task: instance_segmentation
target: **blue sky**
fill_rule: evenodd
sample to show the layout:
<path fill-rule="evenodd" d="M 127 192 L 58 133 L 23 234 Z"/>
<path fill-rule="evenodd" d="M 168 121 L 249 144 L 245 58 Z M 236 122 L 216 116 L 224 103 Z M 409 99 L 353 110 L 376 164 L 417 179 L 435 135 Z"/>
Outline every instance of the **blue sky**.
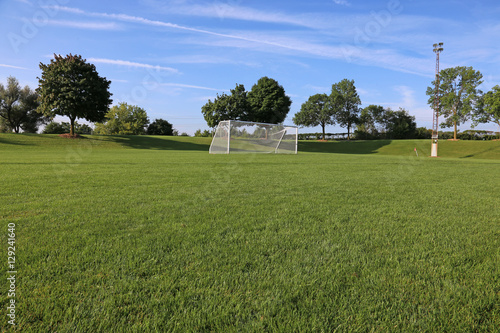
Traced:
<path fill-rule="evenodd" d="M 17 77 L 21 84 L 36 88 L 40 74 L 38 63 L 49 63 L 54 54 L 79 54 L 96 65 L 99 74 L 112 81 L 113 104 L 125 102 L 143 107 L 151 119 L 162 118 L 171 122 L 178 131 L 193 134 L 195 130 L 208 128 L 201 114 L 201 107 L 218 93 L 227 92 L 237 84 L 244 84 L 248 91 L 262 75 L 274 78 L 283 86 L 293 102 L 285 123 L 292 124 L 293 116 L 310 96 L 317 93 L 330 93 L 331 85 L 345 78 L 354 80 L 363 105 L 376 104 L 395 109 L 404 108 L 414 115 L 419 126 L 432 127 L 432 115 L 425 92 L 434 77 L 435 65 L 434 42 L 444 42 L 444 50 L 441 54 L 441 69 L 456 66 L 470 66 L 484 74 L 484 92 L 500 83 L 500 3 L 496 1 L 437 1 L 395 0 L 373 1 L 341 0 L 278 1 L 218 0 L 199 1 L 181 0 L 106 1 L 50 0 L 0 0 L 0 80 L 4 85 L 8 76 Z M 496 130 L 495 124 L 484 124 L 477 128 Z M 345 132 L 337 126 L 329 126 L 328 132 Z M 305 128 L 299 132 L 311 132 L 319 129 Z"/>

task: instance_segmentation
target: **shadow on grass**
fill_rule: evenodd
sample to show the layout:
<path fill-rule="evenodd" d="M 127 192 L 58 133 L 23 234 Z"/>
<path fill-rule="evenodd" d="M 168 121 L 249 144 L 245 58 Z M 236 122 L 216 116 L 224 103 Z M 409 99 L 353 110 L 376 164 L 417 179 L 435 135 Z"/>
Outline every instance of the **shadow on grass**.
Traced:
<path fill-rule="evenodd" d="M 137 135 L 125 136 L 112 135 L 108 137 L 109 141 L 117 143 L 123 146 L 138 149 L 174 150 L 197 151 L 204 151 L 208 152 L 210 145 L 197 142 L 193 142 L 182 140 L 176 140 L 172 137 L 164 136 L 166 137 L 138 136 Z"/>
<path fill-rule="evenodd" d="M 382 147 L 391 144 L 392 140 L 366 140 L 361 141 L 329 141 L 325 142 L 315 141 L 299 141 L 299 145 L 298 148 L 299 152 L 333 153 L 346 154 L 372 154 L 377 153 L 377 150 Z"/>
<path fill-rule="evenodd" d="M 481 151 L 479 151 L 474 154 L 469 154 L 464 156 L 458 157 L 461 158 L 473 158 L 477 156 L 478 155 L 487 154 L 493 152 L 499 151 L 499 147 L 491 147 L 491 148 Z"/>
<path fill-rule="evenodd" d="M 22 139 L 23 136 L 26 136 L 26 134 L 6 134 L 5 136 L 1 137 L 0 138 L 0 144 L 14 145 L 21 146 L 32 146 L 32 144 L 20 141 L 19 139 L 23 140 Z"/>

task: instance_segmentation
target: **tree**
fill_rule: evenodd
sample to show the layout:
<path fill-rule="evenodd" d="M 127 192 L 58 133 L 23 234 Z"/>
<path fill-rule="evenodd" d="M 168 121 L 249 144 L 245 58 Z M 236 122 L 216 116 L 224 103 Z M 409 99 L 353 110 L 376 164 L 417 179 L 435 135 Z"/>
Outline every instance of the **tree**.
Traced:
<path fill-rule="evenodd" d="M 236 85 L 235 89 L 232 89 L 230 95 L 223 93 L 215 98 L 214 101 L 209 100 L 202 108 L 202 113 L 209 127 L 215 128 L 220 121 L 227 120 L 237 120 L 272 123 L 279 123 L 283 122 L 290 109 L 291 101 L 289 97 L 285 94 L 283 87 L 279 85 L 277 81 L 263 76 L 252 88 L 250 92 L 245 91 L 244 85 Z"/>
<path fill-rule="evenodd" d="M 76 118 L 82 118 L 92 122 L 96 122 L 103 121 L 111 103 L 109 88 L 111 81 L 99 76 L 94 65 L 89 63 L 79 55 L 68 55 L 64 57 L 54 54 L 54 59 L 47 65 L 40 63 L 40 68 L 42 71 L 42 76 L 39 80 L 39 87 L 36 89 L 40 96 L 40 102 L 39 111 L 45 115 L 49 116 L 60 115 L 69 117 L 70 121 L 70 134 L 74 135 L 74 126 Z"/>
<path fill-rule="evenodd" d="M 383 118 L 385 123 L 386 133 L 386 138 L 393 139 L 411 139 L 416 137 L 416 133 L 417 125 L 415 121 L 415 117 L 410 115 L 405 109 L 400 108 L 397 112 L 390 109 L 386 110 Z"/>
<path fill-rule="evenodd" d="M 332 85 L 332 91 L 330 97 L 331 107 L 334 113 L 334 118 L 341 127 L 347 127 L 348 133 L 348 139 L 349 141 L 351 127 L 358 122 L 358 116 L 360 113 L 360 106 L 361 102 L 354 85 L 354 80 L 344 79 L 338 83 Z"/>
<path fill-rule="evenodd" d="M 69 123 L 65 123 L 51 122 L 46 126 L 42 132 L 42 134 L 61 134 L 68 133 L 68 130 L 70 127 Z M 68 126 L 65 125 L 67 124 Z"/>
<path fill-rule="evenodd" d="M 60 123 L 56 122 L 50 122 L 44 129 L 42 133 L 45 134 L 62 134 L 69 133 L 70 131 L 70 123 L 64 122 Z M 75 127 L 74 132 L 76 134 L 91 134 L 92 130 L 88 125 L 84 124 L 80 124 L 77 122 L 75 122 L 74 127 Z"/>
<path fill-rule="evenodd" d="M 417 135 L 417 131 L 415 117 L 410 115 L 405 109 L 400 108 L 398 111 L 394 111 L 389 108 L 385 109 L 381 106 L 375 105 L 370 105 L 361 110 L 361 114 L 359 117 L 358 126 L 356 132 L 356 137 L 363 139 L 376 139 L 380 138 L 391 139 L 406 139 L 415 138 Z"/>
<path fill-rule="evenodd" d="M 231 89 L 231 96 L 223 93 L 215 98 L 213 102 L 209 99 L 207 103 L 202 108 L 202 113 L 207 124 L 210 128 L 215 128 L 220 121 L 227 120 L 248 120 L 248 115 L 250 111 L 250 107 L 247 98 L 247 93 L 243 84 L 238 85 L 237 83 L 235 89 Z"/>
<path fill-rule="evenodd" d="M 440 81 L 439 90 L 440 108 L 438 112 L 440 116 L 444 116 L 445 120 L 439 125 L 443 128 L 454 126 L 454 139 L 457 140 L 457 126 L 471 118 L 472 113 L 476 113 L 482 92 L 477 88 L 482 82 L 482 74 L 471 67 L 457 66 L 459 67 L 449 68 L 440 71 Z M 436 81 L 432 81 L 432 87 L 428 87 L 426 93 L 429 96 L 428 105 L 434 105 L 436 92 Z"/>
<path fill-rule="evenodd" d="M 431 139 L 432 137 L 432 129 L 428 129 L 425 127 L 418 127 L 417 129 L 416 127 L 415 138 L 416 139 Z"/>
<path fill-rule="evenodd" d="M 383 119 L 385 113 L 385 109 L 381 106 L 377 105 L 370 105 L 362 109 L 358 121 L 358 125 L 356 131 L 356 137 L 362 139 L 371 139 L 378 138 L 381 132 L 385 132 L 385 125 Z"/>
<path fill-rule="evenodd" d="M 237 84 L 235 88 L 230 90 L 231 91 L 231 95 L 229 99 L 229 106 L 230 106 L 229 110 L 234 114 L 234 118 L 231 119 L 240 120 L 249 120 L 251 112 L 251 107 L 248 100 L 248 94 L 243 84 Z"/>
<path fill-rule="evenodd" d="M 212 135 L 212 133 L 208 130 L 201 131 L 201 129 L 199 129 L 194 133 L 194 137 L 211 137 Z"/>
<path fill-rule="evenodd" d="M 12 129 L 6 124 L 6 120 L 4 118 L 0 117 L 0 133 L 8 133 L 12 132 Z"/>
<path fill-rule="evenodd" d="M 109 134 L 132 135 L 139 135 L 145 133 L 145 127 L 149 124 L 149 120 L 146 111 L 138 106 L 130 105 L 126 103 L 121 103 L 116 106 L 113 106 L 104 117 L 107 119 L 106 123 L 100 123 L 96 124 L 95 132 L 99 134 Z"/>
<path fill-rule="evenodd" d="M 172 136 L 173 134 L 173 126 L 169 122 L 165 120 L 160 118 L 161 119 L 155 119 L 148 127 L 146 133 L 149 135 L 165 135 Z"/>
<path fill-rule="evenodd" d="M 301 107 L 301 111 L 295 114 L 293 121 L 296 125 L 309 127 L 310 126 L 321 126 L 322 128 L 323 140 L 325 140 L 325 129 L 326 125 L 334 125 L 333 112 L 330 103 L 328 103 L 328 94 L 316 94 L 309 97 L 308 101 L 304 102 Z"/>
<path fill-rule="evenodd" d="M 37 103 L 38 94 L 27 86 L 21 88 L 17 79 L 11 76 L 7 80 L 7 86 L 5 87 L 0 83 L 0 116 L 3 120 L 4 131 L 13 131 L 18 134 L 21 129 L 25 132 L 32 133 L 36 133 L 40 125 L 48 122 L 50 117 L 45 117 L 37 112 L 36 111 L 39 104 Z"/>
<path fill-rule="evenodd" d="M 493 122 L 500 126 L 500 86 L 496 85 L 489 91 L 484 95 L 481 101 L 481 107 L 477 109 L 473 116 L 475 126 L 479 123 Z"/>
<path fill-rule="evenodd" d="M 247 95 L 248 100 L 250 107 L 250 113 L 246 120 L 265 123 L 282 123 L 290 110 L 291 102 L 290 98 L 285 93 L 284 89 L 276 80 L 266 77 L 261 77 L 258 81 Z"/>

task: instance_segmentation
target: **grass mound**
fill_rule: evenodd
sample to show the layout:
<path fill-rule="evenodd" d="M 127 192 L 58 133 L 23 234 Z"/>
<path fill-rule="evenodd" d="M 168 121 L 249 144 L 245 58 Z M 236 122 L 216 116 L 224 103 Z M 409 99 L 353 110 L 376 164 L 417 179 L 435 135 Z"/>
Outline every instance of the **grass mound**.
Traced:
<path fill-rule="evenodd" d="M 76 148 L 80 145 L 89 145 L 100 148 L 112 149 L 125 148 L 147 150 L 168 150 L 208 152 L 212 138 L 159 136 L 101 136 L 85 135 L 81 137 L 88 139 L 87 143 L 64 139 L 56 135 L 18 134 L 0 134 L 0 149 L 13 149 L 17 146 L 21 146 L 25 149 L 34 149 L 38 150 L 55 149 L 66 147 Z M 430 157 L 431 144 L 430 140 L 354 140 L 352 141 L 299 141 L 298 153 L 319 153 L 352 154 L 361 155 L 370 154 L 406 156 L 416 156 L 414 151 L 415 147 L 420 157 Z M 439 156 L 444 158 L 485 159 L 500 159 L 500 143 L 496 141 L 458 141 L 454 142 L 443 140 L 439 142 Z"/>

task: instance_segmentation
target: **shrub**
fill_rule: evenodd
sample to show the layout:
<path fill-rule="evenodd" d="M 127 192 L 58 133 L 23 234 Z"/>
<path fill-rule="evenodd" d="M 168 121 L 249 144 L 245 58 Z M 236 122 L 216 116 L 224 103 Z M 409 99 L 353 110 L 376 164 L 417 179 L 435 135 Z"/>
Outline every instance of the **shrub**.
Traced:
<path fill-rule="evenodd" d="M 64 122 L 60 123 L 56 122 L 50 122 L 45 128 L 42 133 L 45 134 L 61 134 L 70 133 L 70 123 Z M 76 121 L 74 125 L 75 130 L 75 134 L 91 134 L 92 132 L 92 128 L 85 124 L 80 124 Z"/>
<path fill-rule="evenodd" d="M 155 119 L 148 127 L 146 133 L 149 135 L 173 135 L 173 130 L 172 123 L 171 125 L 168 121 L 161 119 Z"/>

